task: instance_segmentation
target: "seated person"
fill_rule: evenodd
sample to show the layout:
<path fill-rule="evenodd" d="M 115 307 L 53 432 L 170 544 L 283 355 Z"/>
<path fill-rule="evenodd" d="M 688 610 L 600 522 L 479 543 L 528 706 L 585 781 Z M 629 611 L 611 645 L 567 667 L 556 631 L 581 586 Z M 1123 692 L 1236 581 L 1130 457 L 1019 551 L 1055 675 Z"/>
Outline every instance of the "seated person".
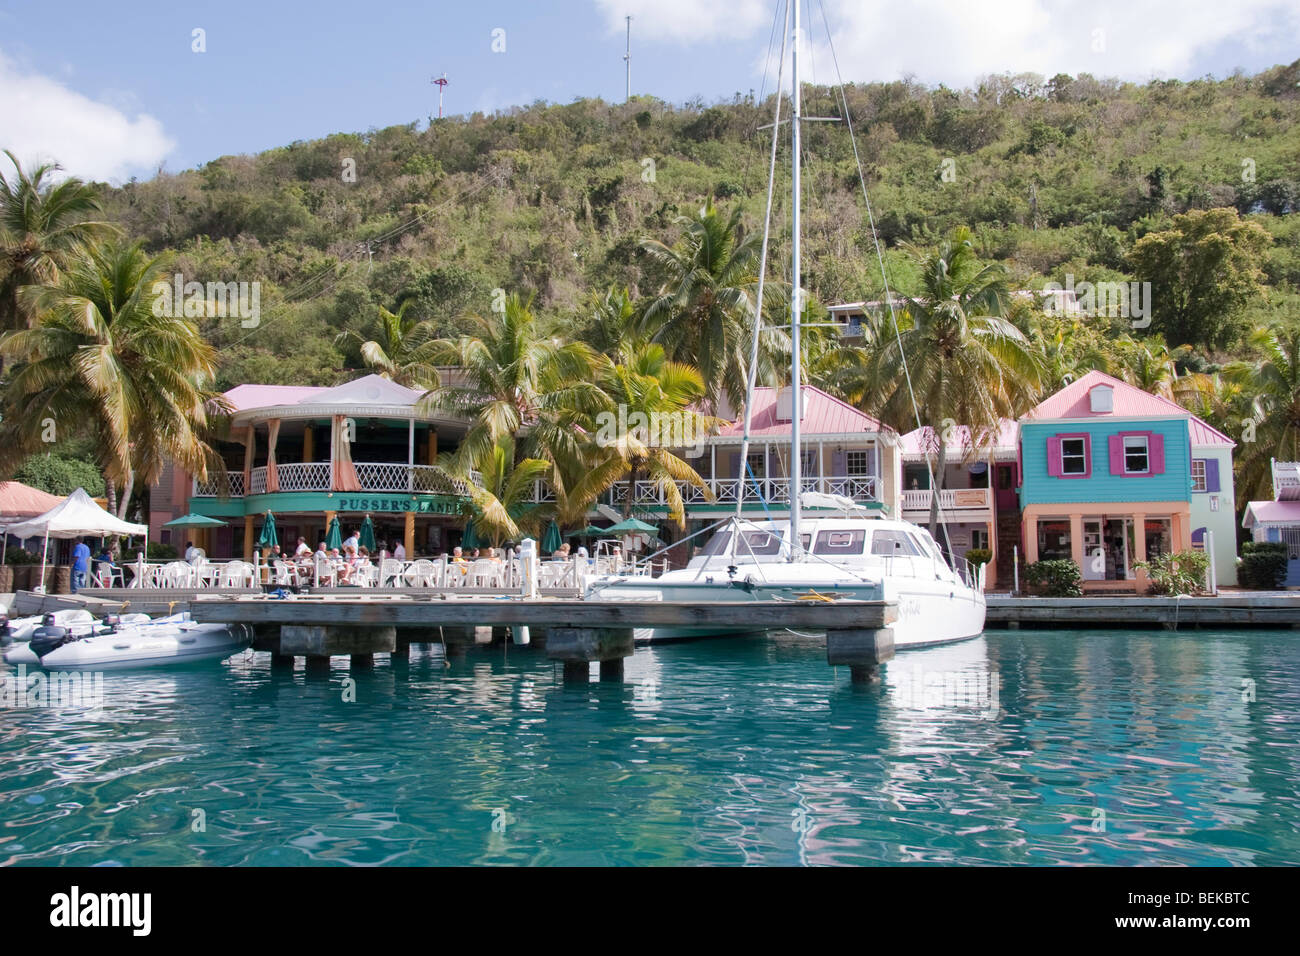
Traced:
<path fill-rule="evenodd" d="M 311 555 L 312 551 L 310 547 L 306 542 L 305 538 L 300 536 L 297 541 L 293 557 L 300 562 L 303 558 Z"/>

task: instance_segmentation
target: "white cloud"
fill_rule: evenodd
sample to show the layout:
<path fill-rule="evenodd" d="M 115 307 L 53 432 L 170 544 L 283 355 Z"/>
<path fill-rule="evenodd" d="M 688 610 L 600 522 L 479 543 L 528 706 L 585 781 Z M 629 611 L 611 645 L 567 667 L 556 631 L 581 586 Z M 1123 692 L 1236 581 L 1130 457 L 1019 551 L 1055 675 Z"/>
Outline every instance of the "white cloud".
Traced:
<path fill-rule="evenodd" d="M 12 151 L 22 163 L 57 161 L 67 174 L 91 180 L 121 181 L 133 174 L 150 174 L 176 145 L 155 117 L 138 112 L 133 119 L 122 110 L 91 99 L 47 77 L 23 69 L 0 53 L 0 146 Z M 112 94 L 121 103 L 125 94 Z"/>
<path fill-rule="evenodd" d="M 642 40 L 665 41 L 687 45 L 702 43 L 729 42 L 749 37 L 759 29 L 770 30 L 775 8 L 769 0 L 593 0 L 605 16 L 611 31 L 626 30 L 625 17 L 631 14 L 634 55 L 637 42 Z"/>
<path fill-rule="evenodd" d="M 835 80 L 820 7 L 824 4 L 844 80 L 893 80 L 910 73 L 923 83 L 967 87 L 989 73 L 1037 72 L 1048 77 L 1062 72 L 1139 80 L 1204 72 L 1202 65 L 1219 48 L 1261 52 L 1288 63 L 1300 38 L 1300 5 L 1293 0 L 1017 0 L 905 0 L 814 0 L 804 5 L 804 34 L 815 46 L 812 56 L 800 64 L 803 78 L 823 83 Z M 759 71 L 777 0 L 593 0 L 613 31 L 622 29 L 624 14 L 633 14 L 633 46 L 639 38 L 690 46 L 703 42 L 750 44 Z"/>

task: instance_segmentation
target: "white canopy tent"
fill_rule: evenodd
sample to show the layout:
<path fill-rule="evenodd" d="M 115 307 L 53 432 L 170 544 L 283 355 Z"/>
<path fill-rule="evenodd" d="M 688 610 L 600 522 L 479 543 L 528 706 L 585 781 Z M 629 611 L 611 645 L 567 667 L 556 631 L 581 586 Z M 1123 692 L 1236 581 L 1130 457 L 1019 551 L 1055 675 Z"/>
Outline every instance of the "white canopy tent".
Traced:
<path fill-rule="evenodd" d="M 10 525 L 7 532 L 22 538 L 44 536 L 40 589 L 43 589 L 50 537 L 63 538 L 116 535 L 144 535 L 147 553 L 148 525 L 131 523 L 118 518 L 96 504 L 84 489 L 78 488 L 64 500 L 44 514 L 23 522 Z"/>

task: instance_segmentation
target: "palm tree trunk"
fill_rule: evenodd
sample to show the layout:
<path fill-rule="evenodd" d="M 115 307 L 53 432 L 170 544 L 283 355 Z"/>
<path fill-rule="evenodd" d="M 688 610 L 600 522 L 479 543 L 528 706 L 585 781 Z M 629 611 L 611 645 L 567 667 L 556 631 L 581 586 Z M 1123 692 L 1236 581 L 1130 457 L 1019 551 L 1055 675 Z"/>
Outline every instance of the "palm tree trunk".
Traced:
<path fill-rule="evenodd" d="M 939 539 L 937 534 L 939 507 L 939 498 L 944 485 L 944 477 L 946 465 L 946 445 L 940 434 L 936 472 L 933 476 L 929 525 L 930 535 L 937 543 Z"/>
<path fill-rule="evenodd" d="M 106 473 L 104 477 L 105 478 L 106 498 L 108 507 L 107 510 L 111 513 L 116 514 L 117 508 L 117 500 L 115 483 L 111 477 Z"/>
<path fill-rule="evenodd" d="M 131 500 L 135 478 L 133 470 L 128 472 L 127 481 L 116 514 L 118 518 L 124 519 Z"/>
<path fill-rule="evenodd" d="M 630 469 L 628 477 L 628 492 L 625 498 L 623 509 L 623 518 L 626 519 L 631 517 L 638 471 L 637 465 L 633 464 Z"/>

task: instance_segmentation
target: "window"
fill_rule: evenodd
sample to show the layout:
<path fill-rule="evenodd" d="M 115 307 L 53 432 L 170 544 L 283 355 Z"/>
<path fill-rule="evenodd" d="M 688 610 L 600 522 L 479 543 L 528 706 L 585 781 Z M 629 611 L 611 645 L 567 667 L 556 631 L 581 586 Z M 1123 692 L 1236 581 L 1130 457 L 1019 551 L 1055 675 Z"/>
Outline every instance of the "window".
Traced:
<path fill-rule="evenodd" d="M 716 533 L 702 550 L 703 555 L 710 556 L 723 553 L 726 549 L 730 541 L 732 531 L 724 530 Z"/>
<path fill-rule="evenodd" d="M 1085 437 L 1061 438 L 1061 470 L 1063 475 L 1087 475 L 1087 441 Z"/>
<path fill-rule="evenodd" d="M 816 449 L 804 450 L 801 454 L 801 473 L 803 477 L 820 477 L 820 469 L 818 457 L 818 453 Z"/>
<path fill-rule="evenodd" d="M 859 555 L 863 553 L 865 541 L 865 531 L 861 529 L 825 531 L 819 533 L 814 553 L 820 555 Z"/>
<path fill-rule="evenodd" d="M 1037 523 L 1038 552 L 1039 560 L 1072 559 L 1071 526 L 1069 518 L 1044 518 Z"/>
<path fill-rule="evenodd" d="M 775 555 L 780 551 L 782 540 L 782 535 L 764 531 L 748 531 L 743 534 L 741 542 L 737 546 L 736 553 L 741 556 L 749 556 L 752 552 L 753 556 Z"/>
<path fill-rule="evenodd" d="M 1208 491 L 1208 484 L 1206 472 L 1206 461 L 1203 459 L 1193 459 L 1191 465 L 1192 487 L 1192 491 L 1196 493 L 1204 493 Z"/>
<path fill-rule="evenodd" d="M 904 531 L 881 530 L 875 532 L 872 537 L 871 554 L 876 555 L 888 556 L 903 555 L 916 555 L 921 554 L 919 547 Z"/>
<path fill-rule="evenodd" d="M 766 454 L 762 452 L 755 453 L 751 452 L 747 457 L 748 469 L 756 479 L 762 479 L 766 477 L 765 471 L 766 459 Z"/>
<path fill-rule="evenodd" d="M 847 475 L 852 476 L 866 476 L 870 474 L 870 452 L 866 450 L 849 450 L 846 454 Z"/>
<path fill-rule="evenodd" d="M 1147 474 L 1150 470 L 1150 461 L 1147 435 L 1126 435 L 1123 439 L 1124 469 L 1126 474 Z"/>
<path fill-rule="evenodd" d="M 973 528 L 970 533 L 971 549 L 989 549 L 989 539 L 987 530 L 983 529 Z"/>

